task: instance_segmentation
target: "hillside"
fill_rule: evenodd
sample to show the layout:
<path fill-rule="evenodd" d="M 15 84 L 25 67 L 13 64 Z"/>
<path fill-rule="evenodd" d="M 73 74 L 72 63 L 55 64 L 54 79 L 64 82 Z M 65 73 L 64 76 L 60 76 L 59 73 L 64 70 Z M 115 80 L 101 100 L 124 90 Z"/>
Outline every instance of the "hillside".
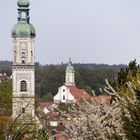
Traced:
<path fill-rule="evenodd" d="M 76 87 L 83 88 L 86 90 L 91 93 L 92 90 L 94 90 L 96 94 L 99 94 L 99 88 L 103 86 L 105 84 L 103 80 L 107 79 L 110 81 L 115 81 L 117 78 L 117 74 L 120 70 L 122 68 L 126 67 L 126 65 L 117 65 L 97 64 L 82 64 L 78 63 L 80 64 L 74 64 L 75 70 Z M 49 93 L 52 95 L 54 95 L 57 93 L 58 87 L 62 85 L 65 81 L 65 72 L 66 64 L 54 65 L 41 65 L 38 63 L 36 63 L 36 92 L 37 96 L 41 97 L 41 98 L 45 96 Z M 10 67 L 12 63 L 8 61 L 0 61 L 0 73 L 7 73 L 7 75 L 11 76 L 11 69 Z"/>

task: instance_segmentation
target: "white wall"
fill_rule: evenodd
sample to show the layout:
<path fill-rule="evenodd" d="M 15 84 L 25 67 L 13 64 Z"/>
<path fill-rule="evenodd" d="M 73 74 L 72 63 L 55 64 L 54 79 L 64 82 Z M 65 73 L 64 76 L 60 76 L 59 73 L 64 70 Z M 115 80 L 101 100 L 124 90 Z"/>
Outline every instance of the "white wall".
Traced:
<path fill-rule="evenodd" d="M 54 102 L 60 102 L 64 103 L 69 102 L 74 102 L 74 96 L 70 93 L 69 89 L 65 86 L 61 86 L 58 91 L 58 93 L 54 96 L 53 100 L 54 98 Z"/>

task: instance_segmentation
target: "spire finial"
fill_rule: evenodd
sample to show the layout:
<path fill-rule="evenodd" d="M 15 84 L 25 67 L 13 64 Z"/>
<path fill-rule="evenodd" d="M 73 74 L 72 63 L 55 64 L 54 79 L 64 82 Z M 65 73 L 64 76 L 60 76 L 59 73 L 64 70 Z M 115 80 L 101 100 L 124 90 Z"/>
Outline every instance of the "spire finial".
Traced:
<path fill-rule="evenodd" d="M 35 29 L 32 24 L 30 24 L 29 8 L 30 3 L 29 0 L 19 0 L 17 1 L 18 9 L 18 23 L 15 25 L 14 26 L 12 29 L 12 36 L 13 38 L 22 37 L 28 37 L 35 38 L 36 33 L 35 30 Z"/>
<path fill-rule="evenodd" d="M 72 64 L 71 57 L 69 57 L 69 62 L 67 63 Z"/>
<path fill-rule="evenodd" d="M 17 5 L 19 6 L 18 10 L 19 16 L 18 17 L 18 21 L 26 21 L 28 24 L 30 19 L 29 14 L 29 8 L 28 8 L 30 4 L 30 1 L 28 0 L 18 0 Z"/>

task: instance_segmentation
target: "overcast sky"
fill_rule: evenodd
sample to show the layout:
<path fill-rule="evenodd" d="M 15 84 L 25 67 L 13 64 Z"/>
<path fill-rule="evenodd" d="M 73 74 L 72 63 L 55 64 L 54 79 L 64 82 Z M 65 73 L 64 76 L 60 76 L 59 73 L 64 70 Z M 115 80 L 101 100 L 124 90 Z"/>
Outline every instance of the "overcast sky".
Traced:
<path fill-rule="evenodd" d="M 62 62 L 66 63 L 71 56 L 73 63 L 96 63 L 119 64 L 121 63 L 126 64 L 131 60 L 136 58 L 138 63 L 140 63 L 140 0 L 30 0 L 31 3 L 30 8 L 30 12 L 31 22 L 36 29 L 37 34 L 36 39 L 36 60 L 43 64 L 57 64 Z M 12 51 L 13 47 L 11 35 L 11 29 L 13 25 L 17 22 L 17 7 L 16 0 L 0 0 L 1 4 L 0 9 L 0 60 L 12 60 Z"/>

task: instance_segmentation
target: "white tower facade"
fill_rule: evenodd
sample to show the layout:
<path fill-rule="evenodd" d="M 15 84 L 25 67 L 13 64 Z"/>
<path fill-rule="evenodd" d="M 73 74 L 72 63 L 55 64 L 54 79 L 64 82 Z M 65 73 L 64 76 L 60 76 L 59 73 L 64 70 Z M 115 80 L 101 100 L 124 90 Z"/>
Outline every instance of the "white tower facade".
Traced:
<path fill-rule="evenodd" d="M 68 85 L 75 86 L 75 80 L 74 67 L 72 65 L 71 59 L 69 59 L 68 66 L 66 67 L 65 78 L 65 85 Z"/>
<path fill-rule="evenodd" d="M 13 51 L 13 63 L 12 67 L 13 83 L 13 92 L 12 115 L 13 119 L 25 119 L 28 121 L 27 117 L 33 119 L 35 116 L 35 30 L 33 26 L 29 23 L 29 8 L 30 2 L 27 0 L 18 0 L 17 5 L 18 3 L 18 14 L 19 14 L 18 18 L 18 22 L 12 29 L 12 35 L 14 48 Z"/>

